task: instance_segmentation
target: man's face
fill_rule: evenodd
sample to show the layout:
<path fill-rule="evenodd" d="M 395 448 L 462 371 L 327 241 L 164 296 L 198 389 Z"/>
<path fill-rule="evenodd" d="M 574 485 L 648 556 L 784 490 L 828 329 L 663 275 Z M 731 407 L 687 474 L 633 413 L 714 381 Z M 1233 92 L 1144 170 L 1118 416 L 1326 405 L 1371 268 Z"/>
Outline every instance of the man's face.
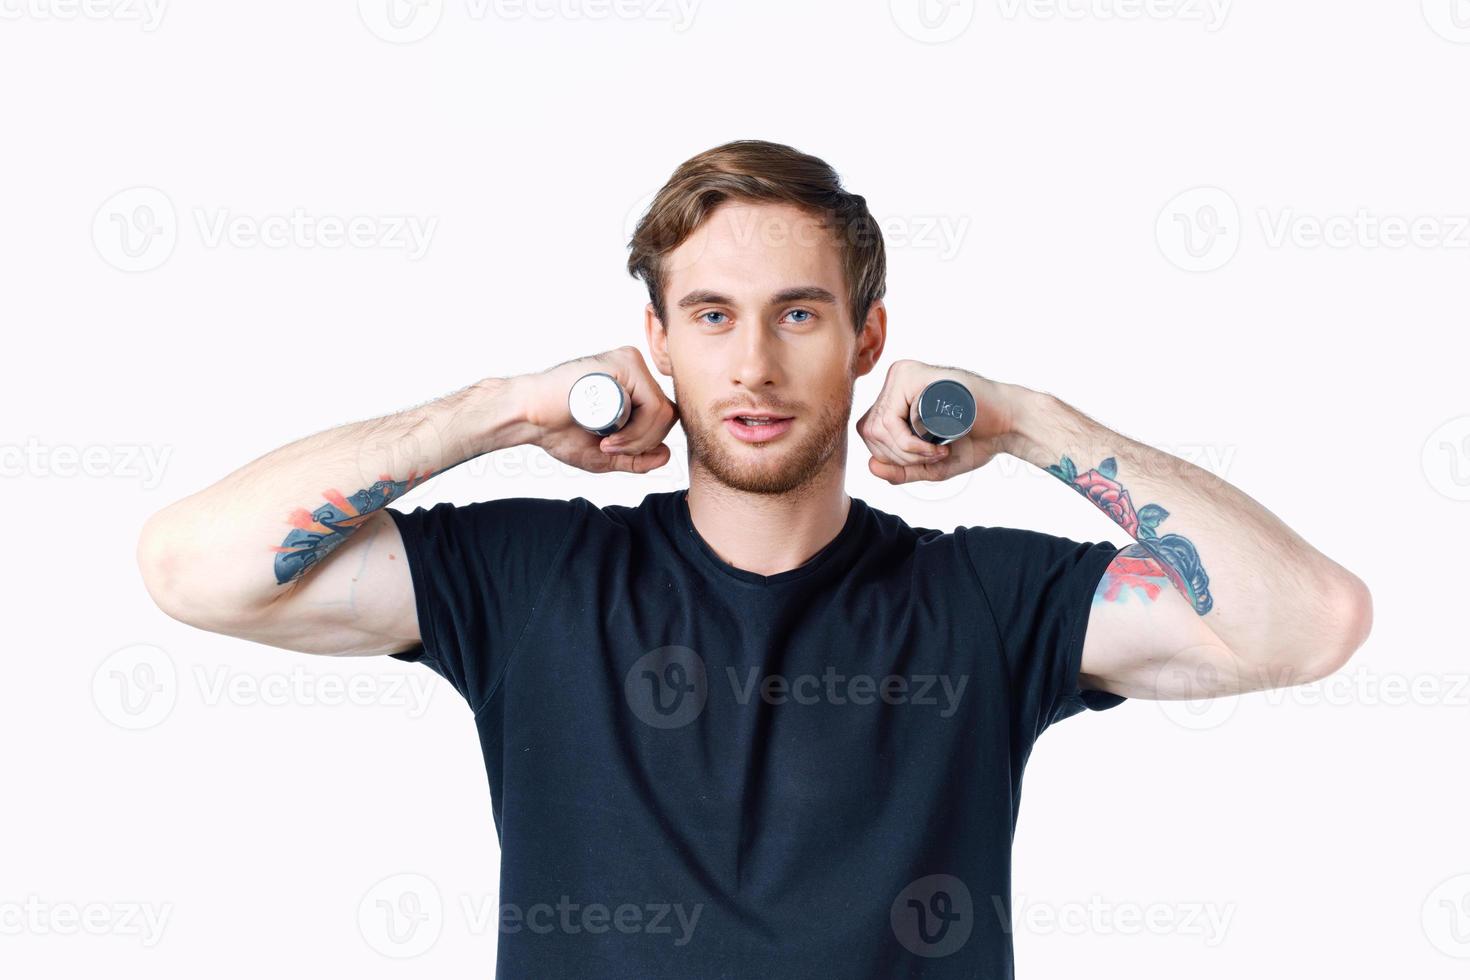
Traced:
<path fill-rule="evenodd" d="M 838 243 L 818 218 L 789 205 L 730 201 L 718 207 L 695 233 L 665 258 L 667 323 L 660 326 L 650 304 L 647 316 L 649 345 L 660 371 L 673 377 L 675 398 L 688 441 L 691 469 L 702 467 L 721 483 L 744 492 L 779 495 L 805 485 L 828 466 L 843 467 L 854 380 L 871 370 L 881 352 L 884 330 L 882 304 L 868 317 L 869 329 L 855 333 Z M 785 420 L 758 424 L 733 417 L 752 413 L 778 416 Z"/>

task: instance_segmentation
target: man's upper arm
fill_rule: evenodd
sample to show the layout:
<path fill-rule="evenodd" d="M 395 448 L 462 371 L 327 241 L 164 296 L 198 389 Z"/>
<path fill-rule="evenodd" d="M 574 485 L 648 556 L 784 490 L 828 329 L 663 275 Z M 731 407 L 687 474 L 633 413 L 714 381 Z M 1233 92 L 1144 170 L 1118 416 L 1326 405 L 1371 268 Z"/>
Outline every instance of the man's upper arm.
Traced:
<path fill-rule="evenodd" d="M 1168 577 L 1162 564 L 1139 545 L 1133 545 L 1118 552 L 1103 573 L 1093 597 L 1082 654 L 1079 683 L 1084 687 L 1144 700 L 1177 700 L 1215 697 L 1253 689 L 1235 657 Z"/>
<path fill-rule="evenodd" d="M 412 582 L 400 533 L 388 514 L 381 510 L 365 521 L 326 557 L 286 587 L 265 610 L 231 633 L 246 639 L 300 652 L 337 655 L 388 654 L 412 648 L 419 640 Z"/>

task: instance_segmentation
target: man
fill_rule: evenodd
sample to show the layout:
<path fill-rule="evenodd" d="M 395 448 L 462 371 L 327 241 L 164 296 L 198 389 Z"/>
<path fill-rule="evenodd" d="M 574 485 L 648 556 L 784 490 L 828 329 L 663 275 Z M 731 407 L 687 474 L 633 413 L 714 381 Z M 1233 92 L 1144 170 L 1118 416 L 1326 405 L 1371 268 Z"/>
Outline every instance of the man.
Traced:
<path fill-rule="evenodd" d="M 1314 680 L 1339 668 L 1368 635 L 1372 606 L 1365 586 L 1236 489 L 1179 460 L 1117 435 L 1053 397 L 960 369 L 904 360 L 891 363 L 879 398 L 856 422 L 875 475 L 891 482 L 948 479 L 1008 452 L 1048 470 L 1114 519 L 1137 543 L 1124 549 L 1005 527 L 913 528 L 844 491 L 853 381 L 878 365 L 886 340 L 883 243 L 867 207 L 824 162 L 781 145 L 743 140 L 700 154 L 675 172 L 635 231 L 628 267 L 647 282 L 646 339 L 653 366 L 675 384 L 671 403 L 636 348 L 624 347 L 527 376 L 487 379 L 423 408 L 315 435 L 277 450 L 150 519 L 138 552 L 149 591 L 168 614 L 199 627 L 297 651 L 344 655 L 385 654 L 430 665 L 466 698 L 479 728 L 503 854 L 498 971 L 502 978 L 1009 977 L 1009 858 L 1024 765 L 1037 738 L 1051 722 L 1133 698 L 1204 698 Z M 688 435 L 689 490 L 648 495 L 637 508 L 519 497 L 401 512 L 385 506 L 421 481 L 482 453 L 529 443 L 583 470 L 646 472 L 669 461 L 664 438 L 677 419 Z M 968 436 L 941 448 L 917 438 L 906 423 L 910 403 L 935 378 L 961 380 L 977 398 L 978 416 Z M 615 375 L 635 406 L 625 429 L 601 439 L 571 422 L 566 393 L 592 369 Z"/>

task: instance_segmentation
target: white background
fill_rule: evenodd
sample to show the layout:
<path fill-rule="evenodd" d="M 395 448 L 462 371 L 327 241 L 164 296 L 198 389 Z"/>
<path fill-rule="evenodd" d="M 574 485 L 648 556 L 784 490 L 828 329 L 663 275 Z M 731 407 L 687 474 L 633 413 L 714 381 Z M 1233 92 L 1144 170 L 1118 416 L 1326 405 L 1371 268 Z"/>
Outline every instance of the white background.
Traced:
<path fill-rule="evenodd" d="M 1084 968 L 1139 978 L 1327 975 L 1463 977 L 1470 960 L 1465 571 L 1470 532 L 1470 391 L 1466 391 L 1470 4 L 1123 0 L 808 3 L 632 0 L 622 8 L 430 2 L 393 27 L 383 2 L 166 3 L 0 0 L 0 320 L 4 325 L 5 604 L 12 643 L 0 696 L 0 974 L 19 975 L 487 977 L 496 939 L 472 914 L 495 903 L 498 855 L 471 713 L 451 688 L 417 664 L 309 658 L 189 629 L 151 605 L 133 563 L 135 536 L 147 515 L 295 437 L 430 400 L 484 376 L 517 374 L 642 338 L 643 287 L 623 272 L 627 234 L 648 197 L 684 158 L 735 137 L 783 141 L 828 159 L 886 224 L 891 335 L 884 365 L 859 383 L 854 418 L 874 399 L 888 360 L 909 356 L 1051 391 L 1115 430 L 1200 463 L 1250 494 L 1372 587 L 1375 630 L 1344 673 L 1324 684 L 1186 708 L 1136 702 L 1057 726 L 1032 757 L 1015 856 L 1018 974 L 1045 978 Z M 896 489 L 873 479 L 853 448 L 849 491 L 922 527 L 1005 524 L 1124 544 L 1122 532 L 1058 481 L 1010 458 L 942 486 Z M 536 450 L 509 450 L 464 466 L 414 493 L 403 505 L 527 494 L 626 503 L 686 484 L 678 429 L 674 464 L 648 477 L 571 475 Z M 298 212 L 308 224 L 364 218 L 365 245 L 213 237 L 220 219 L 247 230 Z M 404 894 L 443 903 L 413 934 L 384 934 L 385 905 L 405 910 Z M 396 218 L 433 230 L 417 252 L 390 234 Z"/>

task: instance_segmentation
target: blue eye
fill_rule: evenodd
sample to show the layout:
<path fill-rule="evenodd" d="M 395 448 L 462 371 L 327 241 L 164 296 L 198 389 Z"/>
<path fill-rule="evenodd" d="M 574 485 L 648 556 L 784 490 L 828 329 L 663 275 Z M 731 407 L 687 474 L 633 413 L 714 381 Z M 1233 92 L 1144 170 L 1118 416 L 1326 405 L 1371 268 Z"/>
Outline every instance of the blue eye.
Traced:
<path fill-rule="evenodd" d="M 790 311 L 787 316 L 791 316 L 797 314 L 803 314 L 807 319 L 798 320 L 794 322 L 802 323 L 809 322 L 810 319 L 815 317 L 815 314 L 807 310 L 798 309 Z"/>
<path fill-rule="evenodd" d="M 722 317 L 726 315 L 718 311 L 710 311 L 700 315 L 700 318 L 703 322 L 710 323 L 710 325 L 719 325 L 703 319 L 706 317 L 715 316 Z"/>

